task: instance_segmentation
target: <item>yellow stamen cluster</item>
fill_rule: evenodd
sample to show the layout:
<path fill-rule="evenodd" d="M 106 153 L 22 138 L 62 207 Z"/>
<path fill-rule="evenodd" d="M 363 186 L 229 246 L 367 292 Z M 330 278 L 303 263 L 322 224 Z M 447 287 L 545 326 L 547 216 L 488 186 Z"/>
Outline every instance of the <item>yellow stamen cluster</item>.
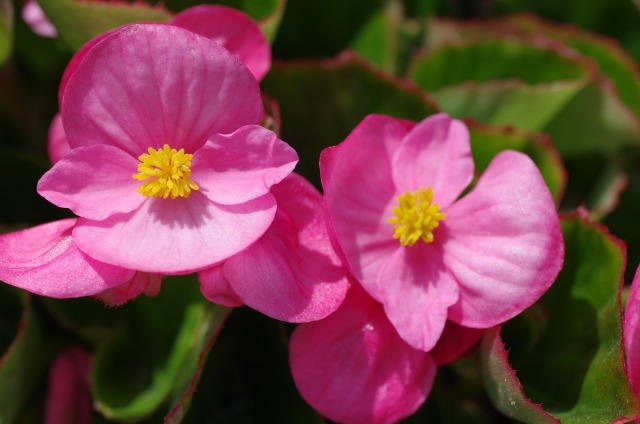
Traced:
<path fill-rule="evenodd" d="M 421 239 L 426 243 L 430 243 L 434 241 L 433 231 L 447 215 L 440 213 L 440 207 L 437 203 L 432 203 L 434 194 L 432 189 L 429 186 L 426 190 L 421 188 L 412 193 L 408 191 L 398 197 L 398 207 L 393 208 L 393 216 L 387 221 L 395 226 L 393 237 L 399 240 L 403 246 L 413 246 L 417 241 Z"/>
<path fill-rule="evenodd" d="M 199 190 L 198 185 L 190 178 L 191 174 L 191 164 L 192 154 L 185 154 L 184 149 L 176 150 L 166 144 L 160 149 L 156 150 L 152 148 L 148 148 L 148 152 L 139 156 L 140 163 L 138 166 L 138 173 L 133 175 L 136 180 L 145 181 L 137 190 L 141 194 L 148 197 L 161 197 L 166 199 L 170 196 L 173 200 L 179 197 L 188 197 L 192 190 Z"/>

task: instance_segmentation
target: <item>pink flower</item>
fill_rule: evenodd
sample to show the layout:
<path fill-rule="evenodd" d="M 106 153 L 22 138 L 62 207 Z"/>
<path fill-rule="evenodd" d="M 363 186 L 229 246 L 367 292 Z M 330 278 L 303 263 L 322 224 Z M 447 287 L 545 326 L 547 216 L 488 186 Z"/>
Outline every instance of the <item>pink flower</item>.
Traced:
<path fill-rule="evenodd" d="M 229 306 L 247 305 L 274 318 L 290 322 L 304 322 L 323 318 L 337 309 L 343 301 L 349 283 L 341 263 L 331 246 L 322 211 L 322 196 L 307 180 L 296 174 L 292 174 L 280 183 L 271 187 L 278 204 L 276 216 L 270 228 L 256 243 L 223 263 L 201 272 L 199 276 L 203 295 L 213 302 Z"/>
<path fill-rule="evenodd" d="M 0 280 L 30 291 L 52 297 L 73 297 L 93 295 L 121 286 L 101 298 L 116 303 L 141 292 L 157 293 L 158 274 L 186 273 L 203 269 L 233 256 L 258 240 L 270 226 L 276 214 L 276 201 L 269 188 L 290 174 L 298 159 L 295 151 L 259 124 L 263 113 L 259 87 L 253 75 L 235 56 L 213 41 L 177 27 L 164 24 L 134 24 L 104 35 L 75 62 L 62 91 L 61 119 L 71 150 L 40 179 L 38 192 L 53 203 L 70 209 L 81 218 L 60 221 L 0 236 Z"/>
<path fill-rule="evenodd" d="M 478 341 L 481 331 L 451 325 L 432 354 L 415 349 L 402 340 L 385 314 L 382 305 L 375 301 L 356 283 L 351 287 L 343 304 L 335 313 L 320 321 L 298 325 L 292 336 L 290 343 L 290 365 L 294 381 L 303 398 L 323 415 L 336 422 L 352 424 L 360 423 L 379 424 L 395 422 L 412 414 L 423 404 L 431 389 L 436 373 L 436 365 L 452 361 Z"/>
<path fill-rule="evenodd" d="M 269 69 L 271 64 L 271 52 L 270 47 L 262 32 L 255 22 L 247 15 L 235 9 L 220 5 L 201 5 L 184 10 L 173 17 L 169 24 L 186 29 L 210 39 L 223 46 L 244 63 L 257 80 L 261 79 Z M 65 155 L 70 149 L 60 114 L 56 114 L 49 129 L 47 149 L 51 162 L 55 163 Z M 107 32 L 99 35 L 84 45 L 72 58 L 65 70 L 58 93 L 60 104 L 68 81 L 87 52 L 91 50 L 94 46 L 111 32 Z"/>
<path fill-rule="evenodd" d="M 297 160 L 295 152 L 271 132 L 259 126 L 263 111 L 258 84 L 246 67 L 225 49 L 210 40 L 173 26 L 158 24 L 135 24 L 110 33 L 88 50 L 69 78 L 62 100 L 61 117 L 71 149 L 38 183 L 38 192 L 56 205 L 70 209 L 80 217 L 73 230 L 74 244 L 91 257 L 113 265 L 150 272 L 179 273 L 196 270 L 228 258 L 254 242 L 265 232 L 275 215 L 276 203 L 268 189 L 291 172 Z"/>
<path fill-rule="evenodd" d="M 527 156 L 513 151 L 501 152 L 492 162 L 470 193 L 460 197 L 473 178 L 474 168 L 467 129 L 462 123 L 440 113 L 417 124 L 385 116 L 373 115 L 366 117 L 340 145 L 327 149 L 321 154 L 320 164 L 326 207 L 332 235 L 352 273 L 371 296 L 383 304 L 386 315 L 404 340 L 417 349 L 428 351 L 435 346 L 448 319 L 464 327 L 487 328 L 510 319 L 535 302 L 554 281 L 562 265 L 564 245 L 553 200 L 537 168 Z"/>
<path fill-rule="evenodd" d="M 91 359 L 88 353 L 79 347 L 72 347 L 59 354 L 52 364 L 49 374 L 49 383 L 44 420 L 44 424 L 58 424 L 75 423 L 80 424 L 92 422 L 92 406 L 89 377 L 91 366 Z"/>

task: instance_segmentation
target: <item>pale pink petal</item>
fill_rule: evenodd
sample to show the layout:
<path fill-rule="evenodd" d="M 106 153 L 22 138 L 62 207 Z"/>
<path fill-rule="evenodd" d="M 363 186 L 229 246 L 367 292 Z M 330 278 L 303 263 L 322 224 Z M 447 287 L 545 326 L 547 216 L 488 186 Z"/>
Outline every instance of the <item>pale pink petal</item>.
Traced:
<path fill-rule="evenodd" d="M 456 279 L 460 287 L 460 300 L 449 310 L 449 318 L 460 325 L 477 328 L 487 328 L 503 322 L 518 314 L 535 302 L 553 283 L 563 263 L 564 245 L 558 217 L 553 200 L 536 166 L 526 155 L 511 151 L 505 151 L 496 156 L 480 179 L 472 192 L 446 210 L 447 217 L 442 223 L 448 231 L 442 246 L 445 265 Z"/>
<path fill-rule="evenodd" d="M 382 302 L 387 315 L 402 338 L 409 344 L 417 349 L 428 351 L 434 347 L 441 335 L 447 320 L 447 309 L 459 299 L 458 286 L 441 262 L 440 253 L 435 246 L 422 243 L 411 247 L 401 247 L 381 264 L 380 271 L 374 291 L 383 293 Z M 368 291 L 368 286 L 364 286 Z"/>
<path fill-rule="evenodd" d="M 173 17 L 169 23 L 192 31 L 219 43 L 239 58 L 249 69 L 257 80 L 261 79 L 270 68 L 271 60 L 271 53 L 269 45 L 258 25 L 247 15 L 235 9 L 220 5 L 200 5 L 186 9 Z"/>
<path fill-rule="evenodd" d="M 438 342 L 434 348 L 430 353 L 439 367 L 454 361 L 469 351 L 474 346 L 478 343 L 485 331 L 486 330 L 464 327 L 459 325 L 451 321 L 447 321 L 442 334 Z"/>
<path fill-rule="evenodd" d="M 636 393 L 640 393 L 640 267 L 637 268 L 630 290 L 624 314 L 624 342 L 626 353 L 626 359 L 627 369 L 630 381 Z"/>
<path fill-rule="evenodd" d="M 198 274 L 202 294 L 211 302 L 221 305 L 231 307 L 235 307 L 244 305 L 244 303 L 237 295 L 230 286 L 229 282 L 224 275 L 222 265 L 218 265 L 213 267 L 205 269 Z"/>
<path fill-rule="evenodd" d="M 60 353 L 54 361 L 49 372 L 49 384 L 43 423 L 48 424 L 91 424 L 93 411 L 90 387 L 91 358 L 87 352 L 79 347 L 72 347 Z"/>
<path fill-rule="evenodd" d="M 71 209 L 76 215 L 86 218 L 100 220 L 117 213 L 128 212 L 135 210 L 142 204 L 146 197 L 138 193 L 137 189 L 142 183 L 132 177 L 137 171 L 138 160 L 117 147 L 106 145 L 97 145 L 73 149 L 59 161 L 46 173 L 40 179 L 37 189 L 40 195 L 60 207 Z"/>
<path fill-rule="evenodd" d="M 70 148 L 63 126 L 61 117 L 58 112 L 54 117 L 48 131 L 47 151 L 49 159 L 52 164 L 56 163 L 69 152 Z"/>
<path fill-rule="evenodd" d="M 422 188 L 432 187 L 434 194 L 434 202 L 444 208 L 450 204 L 459 196 L 472 180 L 474 171 L 474 164 L 471 154 L 468 130 L 462 122 L 452 119 L 444 114 L 438 114 L 430 117 L 417 124 L 403 140 L 395 152 L 392 164 L 393 176 L 397 189 L 401 193 L 408 191 L 412 192 Z"/>
<path fill-rule="evenodd" d="M 394 252 L 399 246 L 398 241 L 393 239 L 393 226 L 387 222 L 392 215 L 391 209 L 398 195 L 392 179 L 391 162 L 392 154 L 414 123 L 380 115 L 369 115 L 356 127 L 342 144 L 323 150 L 320 159 L 320 169 L 331 236 L 336 238 L 346 261 L 354 276 L 361 281 L 376 281 L 382 260 Z M 369 292 L 375 297 L 379 299 L 382 294 Z"/>
<path fill-rule="evenodd" d="M 57 298 L 73 298 L 93 295 L 125 282 L 133 275 L 134 271 L 102 263 L 81 252 L 74 243 L 71 236 L 72 229 L 76 221 L 74 218 L 44 224 L 21 231 L 0 235 L 0 280 L 12 285 L 37 294 Z"/>
<path fill-rule="evenodd" d="M 97 144 L 108 144 L 120 147 L 135 157 L 146 152 L 149 147 L 158 148 L 166 144 L 177 149 L 184 148 L 187 153 L 192 153 L 202 146 L 211 135 L 218 133 L 229 133 L 244 125 L 259 124 L 263 111 L 259 87 L 254 77 L 239 60 L 220 45 L 189 31 L 167 24 L 132 24 L 115 31 L 100 41 L 87 52 L 70 77 L 63 96 L 61 111 L 65 129 L 71 148 Z"/>
<path fill-rule="evenodd" d="M 303 398 L 320 413 L 333 421 L 354 424 L 375 424 L 392 423 L 410 415 L 424 402 L 431 389 L 436 373 L 436 366 L 429 354 L 414 349 L 402 341 L 386 318 L 381 306 L 368 297 L 360 288 L 353 286 L 343 304 L 336 312 L 323 320 L 299 325 L 292 335 L 290 346 L 290 365 L 294 381 Z"/>
<path fill-rule="evenodd" d="M 24 21 L 30 28 L 35 33 L 43 37 L 52 38 L 57 37 L 58 33 L 56 28 L 49 20 L 39 5 L 35 0 L 25 0 L 24 3 L 21 14 Z"/>
<path fill-rule="evenodd" d="M 124 283 L 96 295 L 96 297 L 109 306 L 120 306 L 135 298 L 143 293 L 150 297 L 154 297 L 159 293 L 161 285 L 161 276 L 157 274 L 153 274 L 141 272 L 136 272 L 130 280 Z"/>
<path fill-rule="evenodd" d="M 271 193 L 244 204 L 229 206 L 214 204 L 196 190 L 187 198 L 168 199 L 156 198 L 147 198 L 139 209 L 129 213 L 113 215 L 100 222 L 80 219 L 73 231 L 74 240 L 82 250 L 97 259 L 124 267 L 152 273 L 183 273 L 202 269 L 224 260 L 244 249 L 262 236 L 273 220 L 277 207 Z"/>
<path fill-rule="evenodd" d="M 226 261 L 223 267 L 224 275 L 233 291 L 247 305 L 271 317 L 288 322 L 304 322 L 323 318 L 337 309 L 343 301 L 349 283 L 340 261 L 331 246 L 322 214 L 322 199 L 320 193 L 304 178 L 295 173 L 271 189 L 278 203 L 278 209 L 275 220 L 263 237 L 250 247 Z"/>
<path fill-rule="evenodd" d="M 195 153 L 192 162 L 192 179 L 199 185 L 202 192 L 212 201 L 226 205 L 243 203 L 266 194 L 271 186 L 279 182 L 292 172 L 298 160 L 296 152 L 288 145 L 276 137 L 273 132 L 258 126 L 244 126 L 231 134 L 214 136 L 200 149 Z"/>

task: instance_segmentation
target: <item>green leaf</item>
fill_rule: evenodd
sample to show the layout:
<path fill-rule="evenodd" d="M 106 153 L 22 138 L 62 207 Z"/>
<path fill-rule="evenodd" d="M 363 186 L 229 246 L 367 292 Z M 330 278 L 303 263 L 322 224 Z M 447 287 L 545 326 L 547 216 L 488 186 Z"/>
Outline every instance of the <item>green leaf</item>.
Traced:
<path fill-rule="evenodd" d="M 319 180 L 318 171 L 319 152 L 326 147 L 340 143 L 367 114 L 378 113 L 418 121 L 437 111 L 428 96 L 413 86 L 378 71 L 365 61 L 351 54 L 344 54 L 335 59 L 327 61 L 310 61 L 290 63 L 276 63 L 263 81 L 262 86 L 265 92 L 279 103 L 282 121 L 282 139 L 295 148 L 301 159 L 297 170 L 317 184 Z"/>
<path fill-rule="evenodd" d="M 127 420 L 137 420 L 153 414 L 167 401 L 177 403 L 187 393 L 195 374 L 199 373 L 199 358 L 212 336 L 217 332 L 227 313 L 227 309 L 212 304 L 204 299 L 194 275 L 182 277 L 171 277 L 163 281 L 161 293 L 155 298 L 138 297 L 118 310 L 127 324 L 117 335 L 99 347 L 95 355 L 92 385 L 96 408 L 110 419 Z"/>
<path fill-rule="evenodd" d="M 640 80 L 638 76 L 635 61 L 612 39 L 606 38 L 594 33 L 585 31 L 573 26 L 563 26 L 540 20 L 530 15 L 516 15 L 507 19 L 507 24 L 517 31 L 529 36 L 539 36 L 543 34 L 552 39 L 562 42 L 567 46 L 579 52 L 586 57 L 597 62 L 599 71 L 615 85 L 616 91 L 623 103 L 629 107 L 636 115 L 640 116 Z"/>
<path fill-rule="evenodd" d="M 523 422 L 533 424 L 560 423 L 560 421 L 543 410 L 541 406 L 530 401 L 525 394 L 522 385 L 510 365 L 506 349 L 500 337 L 500 327 L 495 327 L 486 332 L 482 341 L 482 348 L 483 374 L 487 392 L 496 408 L 505 415 Z"/>
<path fill-rule="evenodd" d="M 11 53 L 13 42 L 13 6 L 11 0 L 0 0 L 0 64 L 7 60 Z"/>
<path fill-rule="evenodd" d="M 625 257 L 622 243 L 608 234 L 605 229 L 576 215 L 562 220 L 566 252 L 564 266 L 556 282 L 537 304 L 503 326 L 502 335 L 506 348 L 502 345 L 496 330 L 484 339 L 483 360 L 487 390 L 493 394 L 495 404 L 503 413 L 522 420 L 528 419 L 513 407 L 511 396 L 518 396 L 516 404 L 528 401 L 541 404 L 543 408 L 564 423 L 602 423 L 639 415 L 640 405 L 627 379 L 623 362 L 620 294 Z M 508 348 L 510 365 L 501 355 L 505 355 Z M 518 394 L 518 384 L 522 384 L 525 392 Z"/>
<path fill-rule="evenodd" d="M 534 134 L 517 131 L 509 127 L 491 127 L 471 121 L 466 122 L 470 131 L 472 152 L 477 173 L 484 171 L 497 153 L 507 149 L 519 151 L 530 156 L 538 167 L 557 204 L 561 201 L 565 189 L 567 176 L 559 153 L 549 138 L 542 134 Z"/>
<path fill-rule="evenodd" d="M 455 116 L 472 116 L 486 123 L 510 124 L 526 130 L 546 132 L 551 135 L 561 152 L 566 155 L 575 155 L 593 151 L 612 152 L 626 145 L 638 145 L 640 141 L 640 119 L 638 114 L 640 103 L 640 84 L 632 60 L 608 40 L 588 33 L 556 26 L 531 18 L 516 17 L 484 23 L 465 24 L 448 21 L 433 21 L 430 27 L 430 50 L 415 62 L 410 74 L 425 89 L 430 90 L 443 109 Z"/>
<path fill-rule="evenodd" d="M 443 110 L 457 117 L 471 116 L 485 123 L 500 125 L 515 125 L 522 130 L 539 131 L 587 84 L 588 69 L 582 64 L 561 55 L 555 50 L 514 39 L 489 39 L 482 41 L 443 45 L 416 59 L 409 71 L 409 76 L 423 88 L 432 94 Z"/>
<path fill-rule="evenodd" d="M 48 18 L 58 30 L 60 38 L 75 51 L 92 38 L 101 33 L 128 23 L 142 21 L 166 21 L 170 19 L 170 12 L 160 6 L 151 6 L 142 2 L 131 3 L 121 2 L 108 2 L 65 0 L 37 0 Z"/>
<path fill-rule="evenodd" d="M 44 372 L 53 352 L 47 347 L 44 330 L 32 305 L 32 296 L 0 282 L 0 423 L 10 424 L 16 421 L 23 410 L 27 409 L 31 397 L 43 379 Z"/>

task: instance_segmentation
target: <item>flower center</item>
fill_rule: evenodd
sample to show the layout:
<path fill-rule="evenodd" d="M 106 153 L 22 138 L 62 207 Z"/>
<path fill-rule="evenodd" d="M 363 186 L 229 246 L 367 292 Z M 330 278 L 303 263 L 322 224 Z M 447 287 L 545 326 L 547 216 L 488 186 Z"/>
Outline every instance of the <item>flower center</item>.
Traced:
<path fill-rule="evenodd" d="M 398 206 L 393 208 L 393 212 L 394 216 L 387 221 L 394 226 L 394 239 L 398 239 L 403 246 L 413 246 L 417 241 L 421 239 L 426 243 L 430 243 L 434 241 L 433 230 L 439 226 L 439 222 L 447 216 L 440 212 L 440 206 L 432 202 L 434 194 L 431 186 L 426 189 L 419 189 L 413 193 L 408 191 L 398 197 Z"/>
<path fill-rule="evenodd" d="M 188 197 L 192 190 L 199 190 L 198 185 L 190 178 L 191 174 L 191 164 L 192 154 L 185 154 L 184 149 L 176 150 L 166 144 L 160 149 L 156 150 L 152 148 L 148 148 L 148 152 L 139 156 L 140 163 L 138 166 L 138 173 L 133 175 L 136 180 L 145 181 L 137 190 L 141 194 L 148 197 L 161 197 L 166 200 L 170 195 L 173 200 L 179 197 Z"/>

